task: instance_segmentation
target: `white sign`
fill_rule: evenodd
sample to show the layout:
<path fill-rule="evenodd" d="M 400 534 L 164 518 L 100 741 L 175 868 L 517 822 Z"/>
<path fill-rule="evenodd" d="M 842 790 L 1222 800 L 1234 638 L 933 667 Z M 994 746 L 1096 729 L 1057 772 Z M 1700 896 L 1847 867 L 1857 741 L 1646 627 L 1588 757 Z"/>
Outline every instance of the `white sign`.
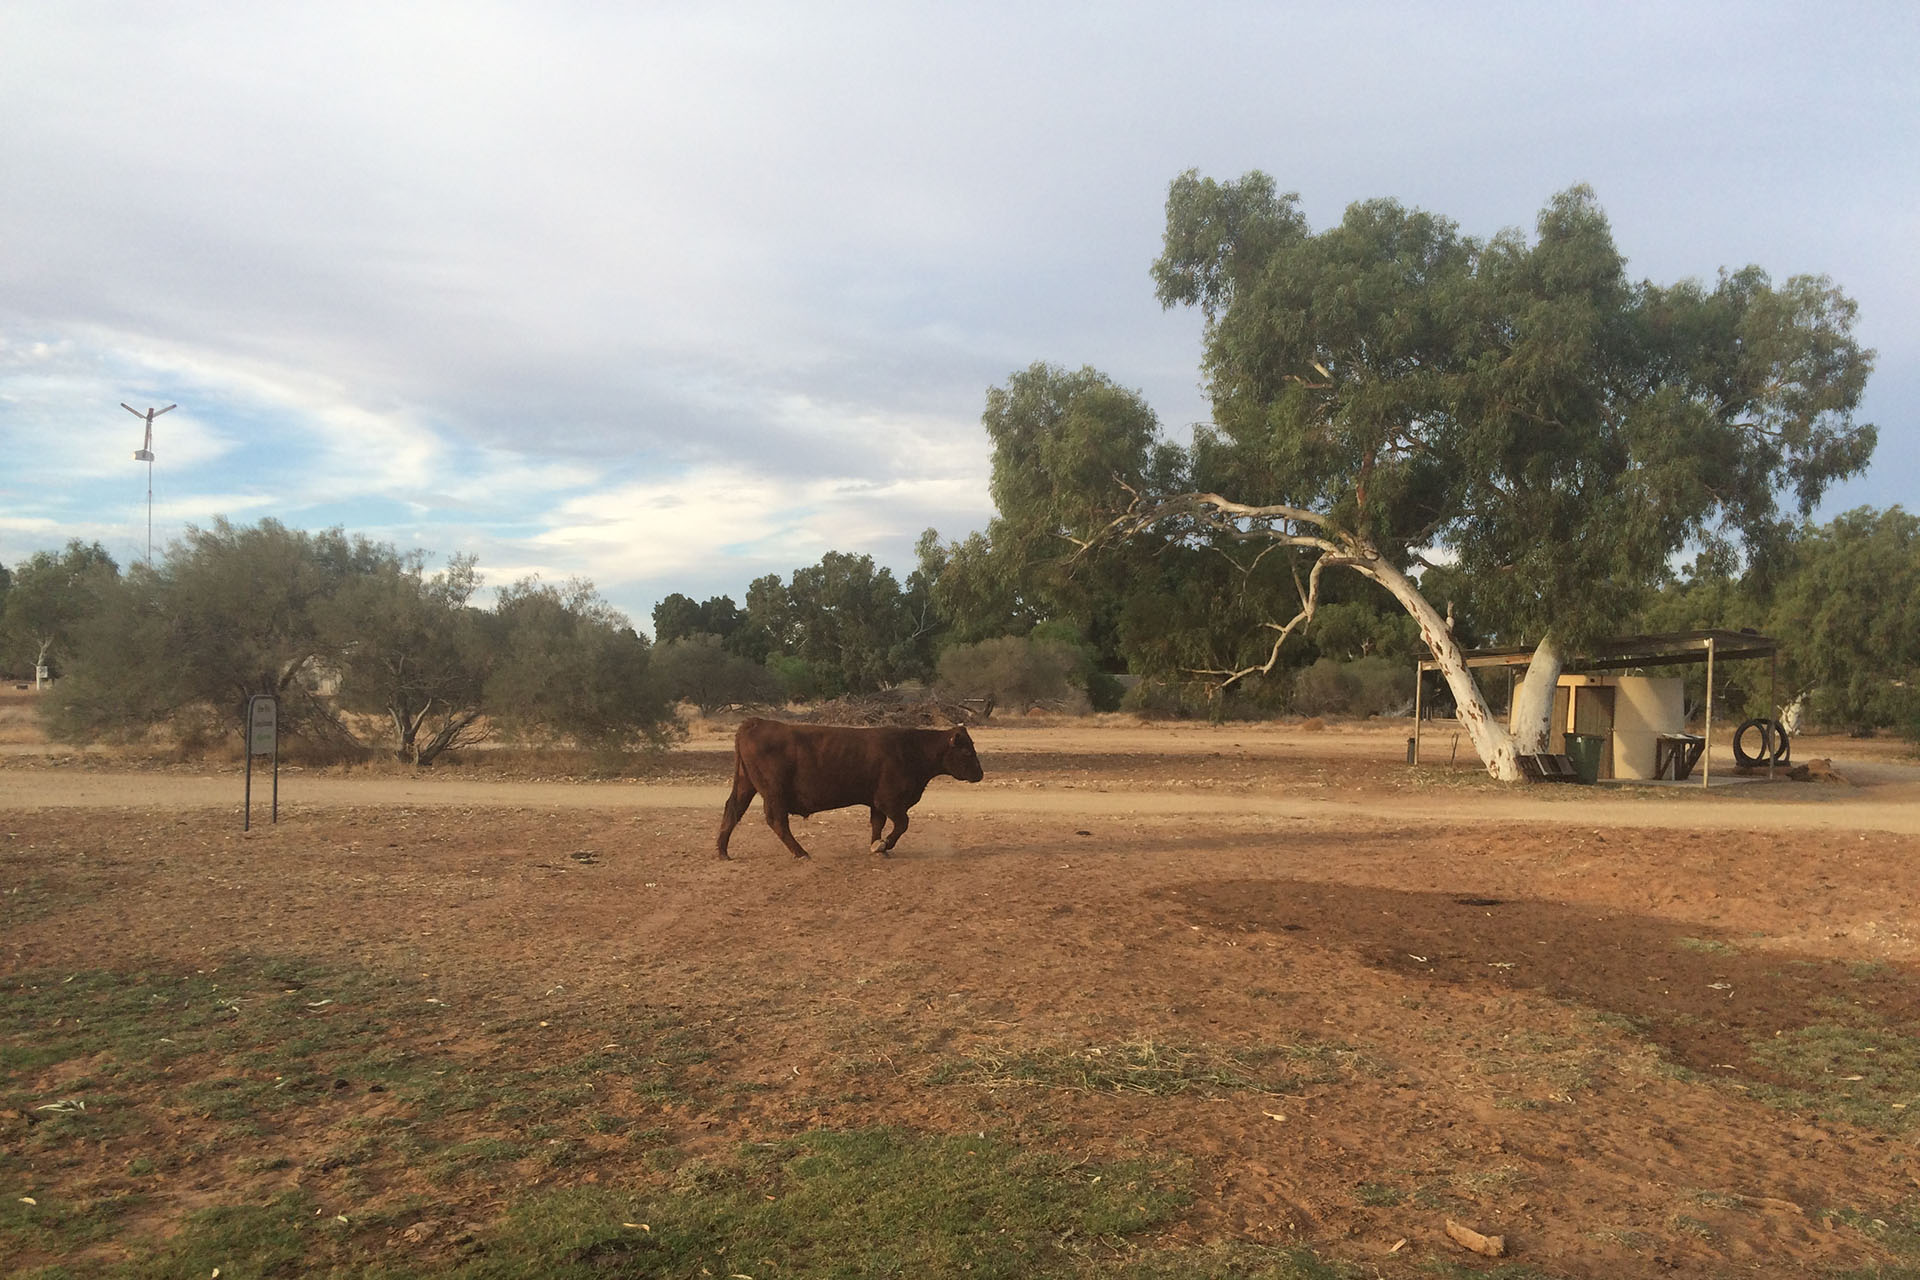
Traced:
<path fill-rule="evenodd" d="M 276 753 L 277 713 L 277 700 L 269 695 L 256 695 L 249 699 L 247 738 L 249 755 L 271 755 Z"/>

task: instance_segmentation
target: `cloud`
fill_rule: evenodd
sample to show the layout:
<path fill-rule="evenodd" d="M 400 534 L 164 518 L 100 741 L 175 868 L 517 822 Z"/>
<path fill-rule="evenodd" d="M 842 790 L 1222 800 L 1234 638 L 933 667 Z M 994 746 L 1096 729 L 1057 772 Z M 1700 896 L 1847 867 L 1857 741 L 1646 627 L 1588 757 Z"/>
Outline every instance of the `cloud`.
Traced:
<path fill-rule="evenodd" d="M 13 468 L 0 485 L 13 518 L 132 533 L 143 494 L 120 401 L 183 406 L 157 424 L 156 510 L 186 521 L 200 502 L 483 553 L 483 563 L 576 572 L 650 592 L 674 574 L 726 586 L 848 549 L 902 562 L 919 527 L 963 533 L 988 515 L 982 393 L 1034 360 L 1097 367 L 1146 395 L 1174 433 L 1203 418 L 1199 315 L 1160 310 L 1149 278 L 1168 180 L 1191 165 L 1219 178 L 1265 168 L 1325 226 L 1352 200 L 1391 195 L 1458 218 L 1475 235 L 1526 224 L 1553 190 L 1592 180 L 1637 271 L 1663 280 L 1756 260 L 1778 273 L 1828 271 L 1862 300 L 1862 335 L 1882 356 L 1864 416 L 1883 423 L 1882 463 L 1842 501 L 1894 501 L 1920 457 L 1920 261 L 1910 250 L 1920 171 L 1910 13 L 1889 8 L 1837 22 L 1797 5 L 1565 6 L 1518 18 L 1505 6 L 1351 6 L 1317 26 L 1284 7 L 1126 3 L 1088 11 L 1011 5 L 945 9 L 876 4 L 252 6 L 19 6 L 0 51 L 0 442 Z"/>

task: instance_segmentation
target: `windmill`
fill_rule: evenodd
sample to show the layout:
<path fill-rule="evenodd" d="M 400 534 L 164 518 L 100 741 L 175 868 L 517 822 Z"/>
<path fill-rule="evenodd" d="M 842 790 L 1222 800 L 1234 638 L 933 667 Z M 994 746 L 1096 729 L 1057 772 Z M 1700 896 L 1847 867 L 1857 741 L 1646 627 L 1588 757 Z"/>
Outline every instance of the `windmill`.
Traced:
<path fill-rule="evenodd" d="M 173 404 L 157 409 L 150 407 L 143 412 L 121 401 L 121 406 L 146 422 L 143 447 L 134 452 L 134 460 L 148 463 L 147 508 L 147 563 L 151 568 L 152 509 L 153 419 L 179 406 Z"/>

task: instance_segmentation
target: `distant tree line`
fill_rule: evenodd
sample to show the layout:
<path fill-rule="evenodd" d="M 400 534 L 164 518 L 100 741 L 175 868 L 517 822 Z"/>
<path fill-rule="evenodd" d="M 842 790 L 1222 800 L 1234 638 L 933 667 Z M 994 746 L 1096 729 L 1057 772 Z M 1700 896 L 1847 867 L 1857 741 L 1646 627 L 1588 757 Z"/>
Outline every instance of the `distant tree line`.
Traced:
<path fill-rule="evenodd" d="M 1578 186 L 1549 199 L 1533 229 L 1471 238 L 1446 218 L 1388 200 L 1361 201 L 1320 231 L 1264 173 L 1222 183 L 1188 171 L 1170 183 L 1162 252 L 1151 268 L 1160 302 L 1199 313 L 1213 417 L 1184 443 L 1168 439 L 1142 397 L 1097 371 L 1035 363 L 987 392 L 983 424 L 993 450 L 989 527 L 952 541 L 928 529 L 905 578 L 847 551 L 747 584 L 742 601 L 671 594 L 655 608 L 650 642 L 583 583 L 510 585 L 491 610 L 475 606 L 476 566 L 460 557 L 430 576 L 420 555 L 344 534 L 226 525 L 190 532 L 158 566 L 121 571 L 96 543 L 35 555 L 0 582 L 0 664 L 17 673 L 41 661 L 65 673 L 53 723 L 71 737 L 125 734 L 211 706 L 231 722 L 249 692 L 278 692 L 311 737 L 347 736 L 351 714 L 381 716 L 399 753 L 424 762 L 484 727 L 618 747 L 669 734 L 675 701 L 704 707 L 826 698 L 918 683 L 1010 705 L 1121 706 L 1170 714 L 1391 712 L 1411 702 L 1413 657 L 1433 655 L 1473 746 L 1494 777 L 1517 778 L 1519 754 L 1542 749 L 1564 657 L 1606 634 L 1716 626 L 1764 629 L 1784 640 L 1789 698 L 1815 720 L 1864 732 L 1893 727 L 1920 738 L 1920 532 L 1901 508 L 1809 523 L 1827 486 L 1866 467 L 1877 431 L 1853 418 L 1874 359 L 1853 337 L 1855 303 L 1823 276 L 1774 281 L 1756 265 L 1671 284 L 1631 280 L 1594 193 Z M 1464 661 L 1488 642 L 1527 647 L 1534 655 L 1505 718 Z"/>
<path fill-rule="evenodd" d="M 1259 642 L 1246 623 L 1262 592 L 1288 589 L 1202 547 L 1173 547 L 1088 573 L 1064 573 L 1062 558 L 1015 554 L 998 526 L 950 544 L 928 530 L 904 584 L 868 557 L 831 552 L 818 564 L 752 581 L 744 609 L 728 597 L 668 596 L 655 607 L 651 642 L 583 581 L 511 583 L 488 609 L 474 602 L 481 578 L 470 556 L 429 574 L 422 556 L 336 530 L 308 534 L 269 520 L 247 527 L 222 521 L 190 531 L 155 564 L 121 570 L 100 544 L 75 541 L 0 569 L 0 674 L 24 681 L 42 664 L 60 679 L 48 703 L 50 728 L 67 741 L 131 740 L 160 725 L 191 741 L 236 732 L 248 696 L 276 694 L 287 731 L 340 752 L 380 748 L 422 765 L 485 734 L 614 750 L 664 741 L 675 731 L 674 706 L 780 705 L 923 683 L 956 698 L 991 698 L 999 708 L 1131 709 L 1161 715 L 1394 714 L 1408 707 L 1418 635 L 1405 614 L 1355 580 L 1335 589 L 1280 664 L 1227 692 L 1194 672 L 1246 657 Z M 1750 628 L 1783 639 L 1781 696 L 1805 722 L 1860 733 L 1893 730 L 1920 742 L 1920 516 L 1862 508 L 1784 536 L 1767 562 L 1742 564 L 1721 550 L 1649 584 L 1622 632 Z M 1470 595 L 1433 568 L 1425 589 L 1461 603 L 1454 627 L 1473 645 L 1505 638 L 1475 625 Z M 1767 688 L 1752 672 L 1722 676 L 1726 709 L 1761 712 Z"/>
<path fill-rule="evenodd" d="M 157 563 L 121 570 L 98 544 L 70 543 L 64 551 L 39 553 L 13 569 L 0 604 L 0 666 L 18 677 L 42 662 L 59 678 L 46 718 L 55 737 L 71 741 L 134 740 L 163 725 L 185 742 L 237 731 L 248 699 L 262 693 L 279 698 L 281 728 L 311 745 L 348 752 L 365 749 L 362 726 L 370 719 L 395 755 L 421 765 L 488 732 L 612 751 L 664 740 L 674 726 L 671 709 L 649 675 L 650 645 L 583 580 L 554 585 L 527 578 L 501 590 L 491 610 L 471 602 L 480 579 L 471 557 L 456 557 L 440 573 L 426 573 L 423 556 L 334 529 L 310 534 L 270 520 L 239 527 L 221 519 L 207 529 L 191 528 Z"/>

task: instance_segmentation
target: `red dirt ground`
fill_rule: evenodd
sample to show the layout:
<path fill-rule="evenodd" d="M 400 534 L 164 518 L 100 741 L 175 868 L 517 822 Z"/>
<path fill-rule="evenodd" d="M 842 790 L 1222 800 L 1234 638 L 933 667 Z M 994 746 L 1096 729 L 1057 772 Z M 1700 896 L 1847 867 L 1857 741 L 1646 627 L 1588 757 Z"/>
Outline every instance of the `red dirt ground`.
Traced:
<path fill-rule="evenodd" d="M 1402 729 L 1314 734 L 1268 726 L 1146 728 L 1072 723 L 977 731 L 986 783 L 935 782 L 893 861 L 866 854 L 863 812 L 795 824 L 812 861 L 790 860 L 752 811 L 724 864 L 710 849 L 728 772 L 721 738 L 700 736 L 639 781 L 533 783 L 470 765 L 434 774 L 304 770 L 283 775 L 281 822 L 238 831 L 239 775 L 229 768 L 130 769 L 111 760 L 16 752 L 0 768 L 0 973 L 148 963 L 208 969 L 235 955 L 291 954 L 419 979 L 454 1011 L 438 1049 L 505 1063 L 634 1043 L 647 1017 L 668 1012 L 710 1038 L 706 1083 L 753 1087 L 678 1106 L 616 1098 L 690 1154 L 814 1128 L 886 1124 L 943 1132 L 980 1131 L 1090 1157 L 1157 1151 L 1192 1161 L 1197 1201 L 1174 1237 L 1300 1243 L 1391 1276 L 1466 1258 L 1443 1237 L 1448 1217 L 1506 1237 L 1514 1260 L 1568 1276 L 1800 1274 L 1896 1259 L 1872 1225 L 1916 1202 L 1920 1163 L 1906 1095 L 1884 1097 L 1886 1124 L 1857 1124 L 1766 1099 L 1798 1081 L 1759 1045 L 1842 1012 L 1910 1033 L 1919 1023 L 1920 767 L 1824 754 L 1863 786 L 1763 783 L 1698 791 L 1496 787 L 1467 769 L 1398 764 Z M 1141 1043 L 1228 1051 L 1295 1047 L 1319 1064 L 1288 1091 L 1151 1095 L 942 1080 L 952 1063 Z M 186 1207 L 260 1189 L 259 1176 L 217 1162 L 157 1193 Z M 313 1127 L 274 1134 L 298 1181 L 325 1200 L 339 1178 L 301 1158 L 338 1134 Z M 611 1140 L 590 1164 L 529 1179 L 646 1180 L 659 1172 Z M 447 1192 L 399 1179 L 379 1193 Z"/>

